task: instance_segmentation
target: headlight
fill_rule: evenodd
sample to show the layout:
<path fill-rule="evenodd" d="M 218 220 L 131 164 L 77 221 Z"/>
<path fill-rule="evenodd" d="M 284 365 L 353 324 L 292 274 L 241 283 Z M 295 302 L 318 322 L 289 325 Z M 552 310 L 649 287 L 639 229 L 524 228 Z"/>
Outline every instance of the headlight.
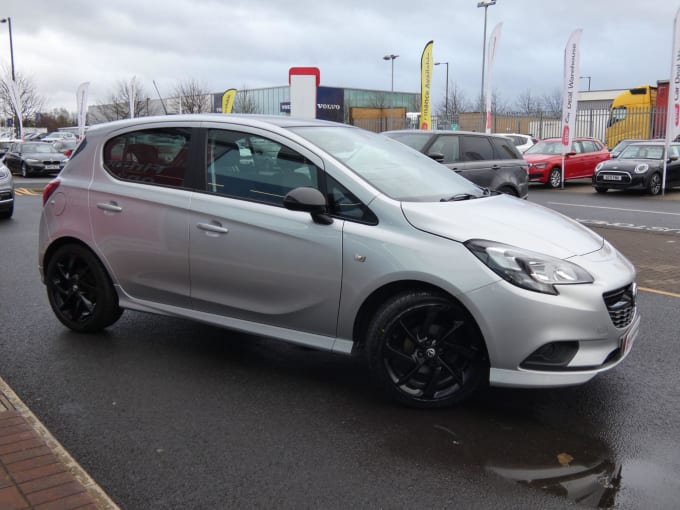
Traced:
<path fill-rule="evenodd" d="M 549 256 L 500 243 L 483 240 L 470 240 L 465 243 L 466 247 L 487 266 L 505 280 L 521 288 L 553 295 L 558 295 L 556 285 L 580 284 L 593 283 L 593 278 L 589 273 L 579 266 L 573 263 Z"/>
<path fill-rule="evenodd" d="M 0 164 L 0 180 L 3 180 L 9 177 L 10 173 L 8 169 L 1 163 Z"/>
<path fill-rule="evenodd" d="M 597 164 L 595 168 L 595 171 L 598 171 L 603 167 L 603 163 L 601 162 Z"/>
<path fill-rule="evenodd" d="M 649 165 L 646 163 L 642 163 L 635 166 L 634 172 L 637 174 L 641 174 L 644 173 L 649 169 Z"/>
<path fill-rule="evenodd" d="M 543 162 L 544 163 L 536 163 L 532 165 L 534 167 L 539 169 L 543 169 L 547 167 L 547 163 Z"/>

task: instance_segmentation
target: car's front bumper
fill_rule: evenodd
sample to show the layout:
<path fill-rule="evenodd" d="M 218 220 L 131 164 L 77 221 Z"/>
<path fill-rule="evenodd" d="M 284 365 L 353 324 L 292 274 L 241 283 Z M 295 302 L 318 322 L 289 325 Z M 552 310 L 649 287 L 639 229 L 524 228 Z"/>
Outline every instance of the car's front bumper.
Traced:
<path fill-rule="evenodd" d="M 593 186 L 599 188 L 630 190 L 644 190 L 648 188 L 648 174 L 651 175 L 651 173 L 643 174 L 632 174 L 628 172 L 616 171 L 608 171 L 606 170 L 593 175 L 592 182 Z M 619 178 L 621 180 L 612 180 L 613 177 Z"/>
<path fill-rule="evenodd" d="M 58 173 L 66 166 L 62 163 L 40 163 L 28 164 L 27 162 L 26 166 L 29 173 L 33 175 L 50 175 Z"/>
<path fill-rule="evenodd" d="M 582 369 L 567 367 L 563 370 L 541 371 L 537 370 L 490 368 L 490 382 L 491 386 L 510 387 L 558 387 L 582 384 L 590 380 L 599 373 L 610 369 L 619 364 L 628 354 L 639 333 L 640 315 L 636 312 L 635 317 L 629 326 L 616 342 L 606 340 L 597 342 L 582 342 L 579 348 L 579 353 L 583 359 L 592 355 L 596 359 L 606 354 L 605 362 Z"/>
<path fill-rule="evenodd" d="M 640 319 L 636 303 L 635 270 L 628 260 L 606 242 L 603 248 L 593 253 L 568 259 L 592 274 L 595 282 L 589 284 L 559 285 L 557 295 L 549 295 L 522 289 L 504 281 L 483 287 L 461 298 L 475 317 L 486 341 L 490 364 L 490 381 L 491 385 L 521 387 L 550 387 L 580 384 L 620 363 L 627 355 L 638 334 Z M 537 353 L 551 346 L 564 347 L 568 353 L 563 358 L 542 362 Z"/>
<path fill-rule="evenodd" d="M 13 207 L 14 199 L 14 192 L 12 186 L 0 186 L 0 211 L 5 211 L 9 210 Z"/>

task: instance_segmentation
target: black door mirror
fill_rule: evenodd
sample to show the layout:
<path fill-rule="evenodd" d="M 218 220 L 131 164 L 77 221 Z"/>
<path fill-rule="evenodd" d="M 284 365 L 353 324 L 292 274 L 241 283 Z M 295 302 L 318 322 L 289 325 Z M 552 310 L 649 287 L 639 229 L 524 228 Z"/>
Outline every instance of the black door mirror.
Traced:
<path fill-rule="evenodd" d="M 326 225 L 330 224 L 334 221 L 327 213 L 327 206 L 325 198 L 319 190 L 309 187 L 299 187 L 288 192 L 284 198 L 283 203 L 284 207 L 290 210 L 309 212 L 315 222 Z"/>
<path fill-rule="evenodd" d="M 428 153 L 427 156 L 436 161 L 440 163 L 442 163 L 444 160 L 444 154 L 437 152 L 431 152 L 433 153 Z"/>

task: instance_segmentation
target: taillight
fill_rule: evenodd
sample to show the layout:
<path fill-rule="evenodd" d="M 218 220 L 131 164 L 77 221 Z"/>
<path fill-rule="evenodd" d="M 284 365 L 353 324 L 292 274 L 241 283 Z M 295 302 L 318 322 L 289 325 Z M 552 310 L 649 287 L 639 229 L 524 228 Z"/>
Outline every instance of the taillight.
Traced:
<path fill-rule="evenodd" d="M 46 204 L 50 197 L 58 187 L 60 183 L 60 179 L 54 179 L 47 184 L 43 190 L 42 200 L 43 202 L 43 206 Z"/>

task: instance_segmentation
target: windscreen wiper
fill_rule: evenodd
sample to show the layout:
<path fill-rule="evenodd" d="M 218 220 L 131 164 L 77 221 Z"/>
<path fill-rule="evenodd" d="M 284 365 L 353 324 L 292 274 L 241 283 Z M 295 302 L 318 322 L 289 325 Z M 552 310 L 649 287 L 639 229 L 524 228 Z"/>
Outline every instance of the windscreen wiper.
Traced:
<path fill-rule="evenodd" d="M 461 193 L 452 196 L 448 198 L 441 198 L 440 201 L 441 202 L 460 201 L 473 199 L 480 198 L 478 197 L 480 196 L 467 193 Z"/>

